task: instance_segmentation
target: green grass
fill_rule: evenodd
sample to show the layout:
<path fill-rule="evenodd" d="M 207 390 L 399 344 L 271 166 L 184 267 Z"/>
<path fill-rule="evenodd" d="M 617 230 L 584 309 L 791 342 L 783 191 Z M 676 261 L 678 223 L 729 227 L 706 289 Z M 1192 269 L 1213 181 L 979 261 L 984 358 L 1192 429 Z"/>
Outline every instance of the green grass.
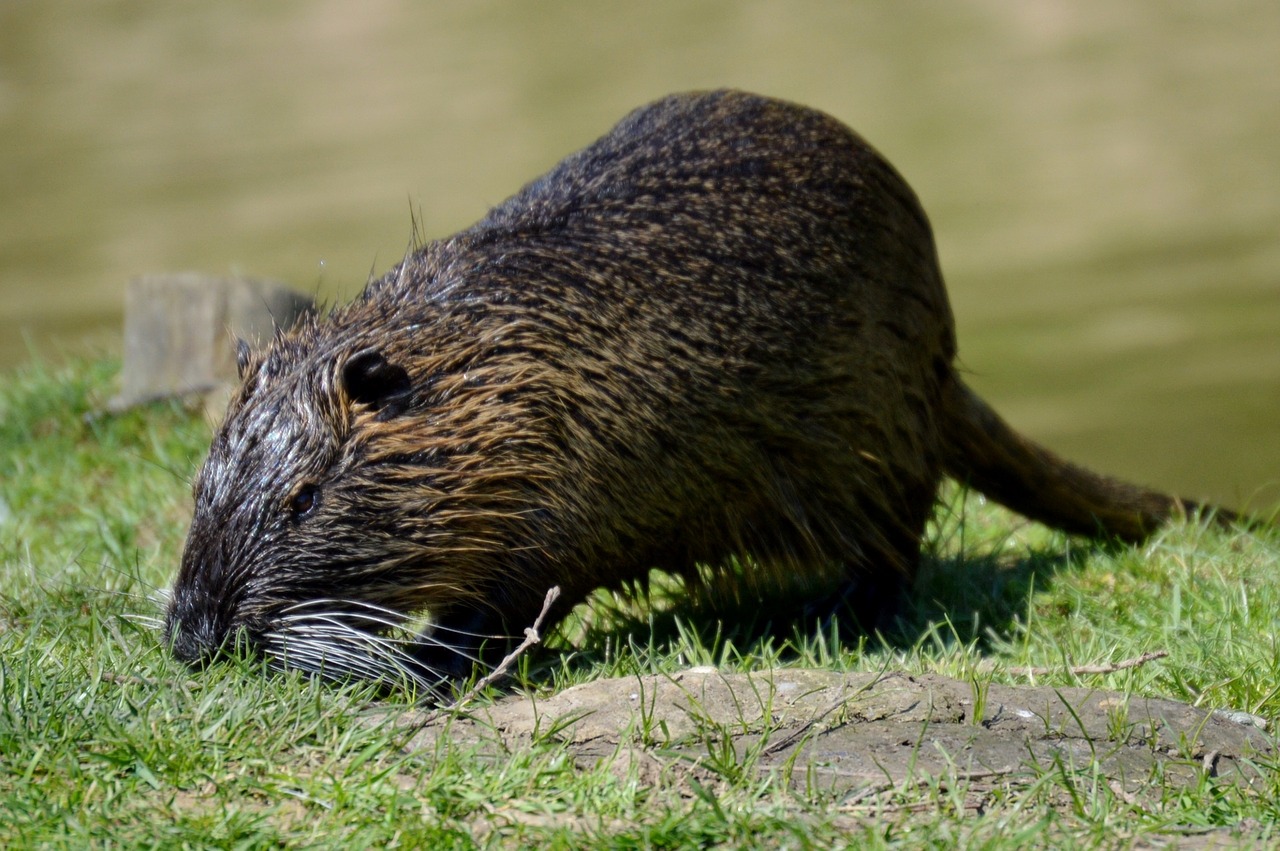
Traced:
<path fill-rule="evenodd" d="M 1205 828 L 1274 841 L 1280 821 L 1280 780 L 1265 796 L 1212 785 L 1164 790 L 1155 804 L 1129 802 L 1084 766 L 1045 766 L 1039 779 L 990 796 L 979 813 L 966 805 L 963 779 L 935 779 L 862 803 L 792 790 L 739 766 L 749 752 L 714 752 L 693 776 L 671 771 L 654 780 L 617 764 L 580 768 L 554 739 L 482 758 L 463 747 L 405 749 L 406 733 L 388 720 L 409 699 L 264 672 L 251 660 L 192 673 L 167 658 L 155 627 L 163 590 L 177 563 L 189 510 L 189 479 L 209 439 L 207 422 L 178 405 L 158 405 L 114 417 L 97 413 L 114 388 L 115 364 L 83 361 L 58 368 L 30 366 L 0 382 L 0 847 L 276 847 L 472 847 L 492 844 L 619 847 L 938 846 L 995 847 L 1124 845 Z M 1208 531 L 1194 524 L 1172 528 L 1140 548 L 1103 548 L 1049 532 L 973 499 L 952 498 L 938 514 L 924 577 L 901 637 L 844 641 L 824 631 L 769 632 L 740 621 L 731 629 L 684 611 L 641 613 L 638 626 L 569 630 L 576 642 L 526 668 L 523 687 L 542 694 L 608 675 L 676 671 L 696 663 L 743 671 L 788 664 L 854 671 L 934 672 L 974 681 L 976 694 L 989 682 L 1083 685 L 1247 711 L 1273 722 L 1280 716 L 1280 535 Z M 1108 675 L 1072 676 L 1065 666 L 1122 660 L 1159 648 L 1171 652 L 1167 660 Z M 1049 676 L 1010 677 L 1014 666 L 1055 667 Z"/>

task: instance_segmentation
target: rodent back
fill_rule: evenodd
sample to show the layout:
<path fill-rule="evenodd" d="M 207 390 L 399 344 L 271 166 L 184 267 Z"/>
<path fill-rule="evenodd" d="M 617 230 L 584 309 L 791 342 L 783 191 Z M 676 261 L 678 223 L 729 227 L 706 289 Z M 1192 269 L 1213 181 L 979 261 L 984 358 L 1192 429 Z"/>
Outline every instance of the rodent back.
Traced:
<path fill-rule="evenodd" d="M 566 585 L 570 602 L 598 585 L 624 581 L 656 564 L 680 568 L 750 552 L 783 554 L 807 563 L 871 557 L 847 529 L 874 541 L 879 528 L 903 524 L 904 532 L 879 549 L 904 567 L 938 476 L 929 407 L 955 346 L 927 222 L 909 188 L 881 158 L 841 124 L 816 112 L 735 92 L 669 98 L 634 113 L 596 144 L 570 157 L 461 235 L 424 247 L 346 307 L 277 341 L 246 378 L 246 388 L 213 446 L 208 494 L 197 493 L 197 513 L 176 594 L 240 615 L 309 599 L 372 599 L 391 608 L 483 606 L 518 624 L 551 584 Z M 395 403 L 346 385 L 361 377 L 396 393 Z M 280 458 L 245 449 L 255 432 L 260 448 L 280 443 Z M 218 572 L 238 577 L 240 587 L 218 590 Z M 240 486 L 236 499 L 214 497 L 230 481 Z M 380 377 L 347 368 L 362 358 Z M 306 453 L 319 434 L 329 449 Z"/>

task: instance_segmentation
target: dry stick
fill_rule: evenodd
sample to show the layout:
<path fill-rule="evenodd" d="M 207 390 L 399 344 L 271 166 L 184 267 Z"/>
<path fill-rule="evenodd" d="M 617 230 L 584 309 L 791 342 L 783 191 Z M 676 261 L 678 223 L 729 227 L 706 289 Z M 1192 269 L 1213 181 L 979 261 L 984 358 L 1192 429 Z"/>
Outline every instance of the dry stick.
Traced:
<path fill-rule="evenodd" d="M 838 811 L 847 812 L 862 806 L 867 799 L 895 790 L 902 791 L 921 786 L 933 780 L 929 777 L 913 778 L 909 777 L 899 781 L 893 781 L 878 783 L 860 790 L 848 797 L 839 805 Z M 1010 775 L 1022 770 L 1016 767 L 998 769 L 957 772 L 954 779 L 958 782 L 986 780 Z M 947 783 L 946 778 L 938 778 L 943 785 Z"/>
<path fill-rule="evenodd" d="M 154 687 L 158 684 L 156 680 L 130 675 L 116 674 L 109 671 L 103 671 L 101 674 L 102 681 L 118 685 L 140 685 L 150 687 Z"/>
<path fill-rule="evenodd" d="M 1087 665 L 1070 667 L 1065 670 L 1074 675 L 1101 674 L 1107 674 L 1141 666 L 1151 661 L 1169 656 L 1169 650 L 1159 650 L 1142 654 L 1141 656 L 1103 665 Z M 1015 667 L 1006 669 L 1006 673 L 1015 676 L 1046 676 L 1061 672 L 1061 668 L 1047 667 Z"/>
<path fill-rule="evenodd" d="M 131 675 L 119 674 L 104 670 L 101 674 L 101 681 L 117 685 L 123 685 L 145 686 L 151 688 L 159 686 L 161 682 L 178 685 L 187 689 L 196 689 L 201 687 L 202 683 L 192 679 L 178 680 L 168 679 L 162 680 Z"/>
<path fill-rule="evenodd" d="M 553 586 L 548 590 L 541 610 L 531 626 L 524 630 L 525 639 L 513 650 L 490 672 L 475 683 L 464 695 L 442 710 L 446 712 L 456 711 L 472 700 L 484 689 L 503 676 L 516 659 L 529 648 L 541 641 L 539 630 L 550 609 L 561 593 L 559 586 Z"/>
<path fill-rule="evenodd" d="M 816 726 L 836 710 L 848 705 L 857 697 L 877 685 L 881 681 L 882 670 L 874 680 L 854 690 L 852 694 L 843 694 L 815 717 L 813 717 L 796 730 L 792 731 L 781 739 L 772 743 L 761 753 L 765 756 L 772 755 L 790 746 L 804 737 Z"/>

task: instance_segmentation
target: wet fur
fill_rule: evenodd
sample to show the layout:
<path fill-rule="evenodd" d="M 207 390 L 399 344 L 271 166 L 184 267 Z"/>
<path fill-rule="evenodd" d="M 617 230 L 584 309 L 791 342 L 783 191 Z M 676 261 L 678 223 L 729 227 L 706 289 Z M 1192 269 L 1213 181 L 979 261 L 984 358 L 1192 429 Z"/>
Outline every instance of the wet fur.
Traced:
<path fill-rule="evenodd" d="M 367 675 L 358 662 L 385 628 L 426 609 L 437 626 L 409 656 L 365 664 L 375 673 L 407 665 L 428 679 L 465 673 L 478 656 L 482 636 L 517 634 L 533 620 L 550 585 L 563 588 L 559 615 L 596 588 L 640 581 L 654 565 L 688 575 L 739 559 L 766 577 L 837 581 L 866 625 L 882 621 L 915 573 L 922 534 L 944 472 L 964 480 L 1018 510 L 1074 532 L 1137 540 L 1184 503 L 1067 465 L 1011 431 L 956 376 L 954 327 L 927 219 L 910 188 L 885 160 L 843 125 L 816 111 L 742 92 L 676 95 L 635 111 L 598 142 L 571 156 L 463 233 L 418 249 L 349 305 L 294 329 L 242 362 L 242 382 L 195 486 L 195 514 L 165 629 L 177 656 L 191 661 L 209 659 L 235 635 L 304 667 Z M 297 648 L 322 657 L 328 645 L 336 661 L 306 661 Z M 356 661 L 337 661 L 343 643 Z"/>

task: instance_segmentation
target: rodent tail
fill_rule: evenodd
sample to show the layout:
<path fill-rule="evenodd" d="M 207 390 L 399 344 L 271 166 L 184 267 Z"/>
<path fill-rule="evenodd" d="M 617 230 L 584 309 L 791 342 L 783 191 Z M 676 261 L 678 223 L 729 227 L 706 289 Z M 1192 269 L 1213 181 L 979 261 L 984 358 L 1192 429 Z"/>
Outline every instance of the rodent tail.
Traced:
<path fill-rule="evenodd" d="M 944 464 L 949 475 L 1000 503 L 1028 517 L 1066 531 L 1096 537 L 1112 537 L 1131 542 L 1141 541 L 1172 517 L 1207 512 L 1221 525 L 1232 525 L 1240 520 L 1233 512 L 1168 495 L 1091 472 L 1065 460 L 1017 433 L 985 402 L 955 376 L 947 384 L 943 408 L 949 420 L 941 425 L 946 445 Z"/>

